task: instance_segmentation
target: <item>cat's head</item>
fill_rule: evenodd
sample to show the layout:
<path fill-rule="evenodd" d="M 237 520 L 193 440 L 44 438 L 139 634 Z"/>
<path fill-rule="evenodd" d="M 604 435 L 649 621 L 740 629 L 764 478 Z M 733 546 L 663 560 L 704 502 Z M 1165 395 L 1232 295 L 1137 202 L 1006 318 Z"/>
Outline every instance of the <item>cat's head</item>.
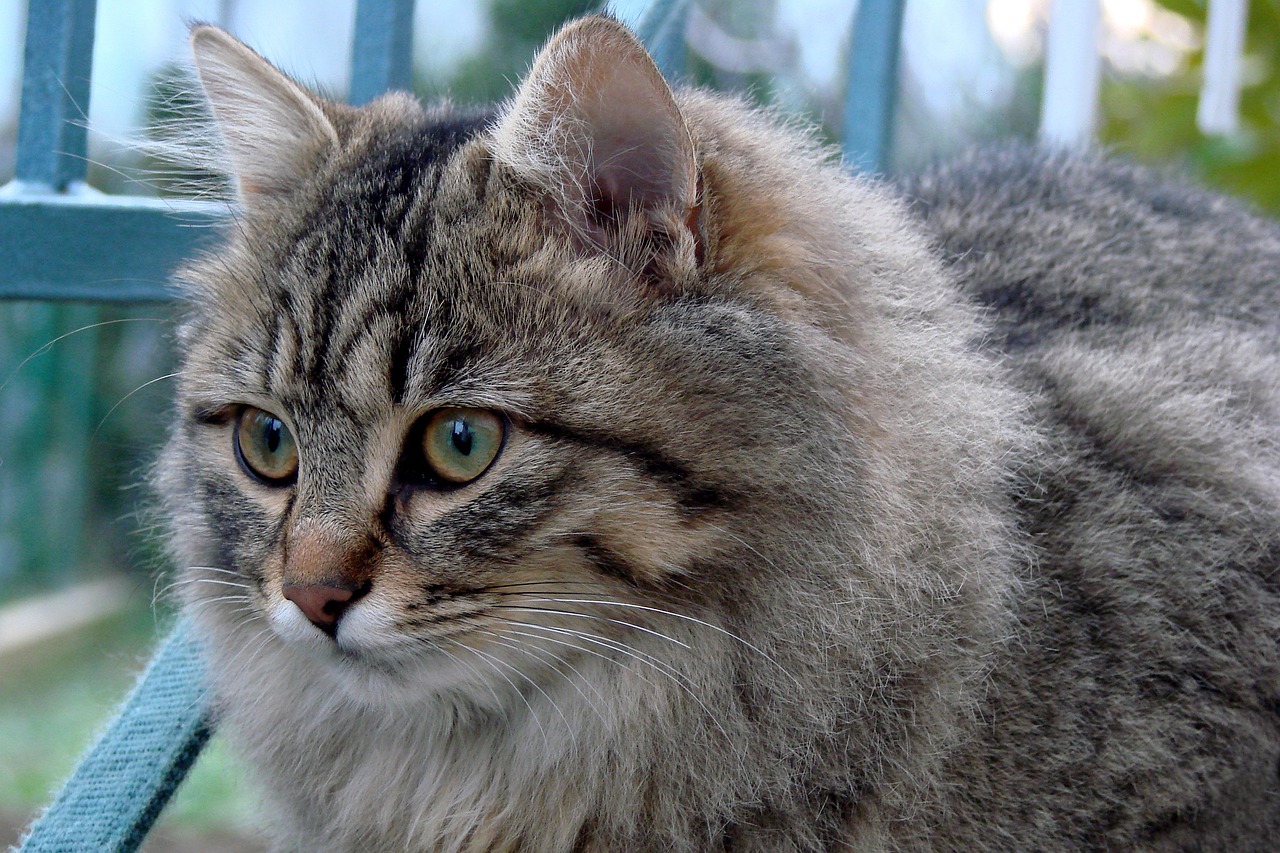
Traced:
<path fill-rule="evenodd" d="M 334 684 L 408 684 L 410 697 L 437 690 L 512 706 L 509 693 L 548 689 L 571 672 L 599 685 L 623 676 L 685 692 L 700 679 L 786 694 L 806 666 L 841 696 L 853 676 L 880 683 L 884 635 L 929 665 L 970 648 L 919 614 L 991 597 L 978 578 L 990 512 L 961 503 L 988 487 L 1001 447 L 982 433 L 999 413 L 965 344 L 972 317 L 946 301 L 935 264 L 880 191 L 845 174 L 803 136 L 734 102 L 691 91 L 674 95 L 638 41 L 618 22 L 595 16 L 570 25 L 550 41 L 508 105 L 489 113 L 424 108 L 402 93 L 354 109 L 311 94 L 222 30 L 197 26 L 191 43 L 239 204 L 222 247 L 182 272 L 192 311 L 180 334 L 182 361 L 176 424 L 159 470 L 189 607 L 231 672 L 268 659 L 256 696 L 283 670 L 346 674 Z M 837 667 L 811 652 L 848 644 Z"/>
<path fill-rule="evenodd" d="M 590 18 L 568 27 L 544 49 L 512 102 L 495 114 L 426 109 L 399 93 L 358 109 L 320 99 L 216 27 L 197 27 L 192 35 L 196 66 L 225 149 L 239 209 L 224 247 L 184 272 L 193 311 L 180 336 L 184 355 L 176 432 L 162 466 L 161 484 L 174 511 L 179 554 L 191 565 L 187 599 L 199 617 L 268 625 L 273 637 L 344 665 L 403 675 L 427 665 L 464 680 L 490 657 L 526 671 L 579 655 L 606 655 L 622 635 L 680 644 L 742 587 L 732 575 L 763 525 L 776 525 L 778 542 L 802 535 L 802 522 L 842 441 L 839 421 L 776 313 L 740 284 L 753 274 L 725 264 L 726 221 L 714 221 L 726 199 L 707 191 L 707 160 L 666 83 L 635 37 L 612 19 Z"/>

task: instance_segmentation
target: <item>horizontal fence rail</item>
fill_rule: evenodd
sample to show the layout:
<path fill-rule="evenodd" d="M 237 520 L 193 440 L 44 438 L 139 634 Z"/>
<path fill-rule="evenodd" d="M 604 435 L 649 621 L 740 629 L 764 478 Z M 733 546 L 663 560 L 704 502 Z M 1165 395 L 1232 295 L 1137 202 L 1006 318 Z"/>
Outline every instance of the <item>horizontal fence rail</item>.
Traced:
<path fill-rule="evenodd" d="M 171 300 L 177 293 L 168 282 L 168 275 L 182 260 L 196 254 L 213 236 L 210 228 L 226 220 L 226 207 L 209 203 L 178 203 L 146 198 L 21 194 L 0 199 L 0 298 L 138 303 Z"/>

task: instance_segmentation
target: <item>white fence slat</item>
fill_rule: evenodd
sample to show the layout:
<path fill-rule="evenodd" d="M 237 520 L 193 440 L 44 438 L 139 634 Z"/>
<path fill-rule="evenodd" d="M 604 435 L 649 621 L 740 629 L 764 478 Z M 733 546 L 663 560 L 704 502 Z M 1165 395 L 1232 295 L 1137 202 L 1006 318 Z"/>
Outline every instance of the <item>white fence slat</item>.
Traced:
<path fill-rule="evenodd" d="M 1208 11 L 1203 71 L 1203 85 L 1197 113 L 1197 124 L 1201 132 L 1207 135 L 1232 133 L 1237 129 L 1242 59 L 1248 9 L 1247 0 L 1211 0 Z"/>
<path fill-rule="evenodd" d="M 1094 132 L 1101 64 L 1098 40 L 1100 20 L 1099 0 L 1054 0 L 1047 41 L 1045 76 L 1039 139 L 1044 144 L 1057 147 L 1083 147 L 1089 145 Z"/>

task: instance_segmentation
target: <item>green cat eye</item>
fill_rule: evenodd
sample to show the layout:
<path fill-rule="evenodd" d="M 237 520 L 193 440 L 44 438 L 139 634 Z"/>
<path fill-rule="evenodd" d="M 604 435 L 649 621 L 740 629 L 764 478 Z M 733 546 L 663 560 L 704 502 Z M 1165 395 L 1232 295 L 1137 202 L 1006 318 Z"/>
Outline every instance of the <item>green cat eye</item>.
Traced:
<path fill-rule="evenodd" d="M 432 473 L 447 484 L 460 485 L 473 481 L 485 472 L 497 456 L 503 444 L 505 429 L 504 419 L 492 412 L 473 408 L 445 408 L 436 411 L 429 416 L 422 434 L 422 446 L 424 457 Z"/>
<path fill-rule="evenodd" d="M 272 485 L 282 485 L 292 481 L 296 476 L 299 462 L 297 448 L 291 433 L 281 419 L 270 413 L 253 407 L 246 407 L 237 418 L 233 442 L 237 459 L 244 470 L 254 478 Z"/>

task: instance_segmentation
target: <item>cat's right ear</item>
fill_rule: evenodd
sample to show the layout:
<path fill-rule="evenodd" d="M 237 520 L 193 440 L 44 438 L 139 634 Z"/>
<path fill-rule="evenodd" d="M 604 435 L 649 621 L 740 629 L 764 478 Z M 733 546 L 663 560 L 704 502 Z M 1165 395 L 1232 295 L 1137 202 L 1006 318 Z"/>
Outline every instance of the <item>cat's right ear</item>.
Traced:
<path fill-rule="evenodd" d="M 530 72 L 494 129 L 493 156 L 548 195 L 553 211 L 588 247 L 607 248 L 610 235 L 641 216 L 651 234 L 664 234 L 668 247 L 698 245 L 699 172 L 693 139 L 668 84 L 640 41 L 622 24 L 608 17 L 590 16 L 567 25 L 539 53 Z"/>
<path fill-rule="evenodd" d="M 287 197 L 308 178 L 339 145 L 337 132 L 316 98 L 244 44 L 226 32 L 212 25 L 197 25 L 191 30 L 190 41 L 197 74 L 209 103 L 215 125 L 224 142 L 239 200 L 248 210 L 268 206 L 273 201 Z"/>

